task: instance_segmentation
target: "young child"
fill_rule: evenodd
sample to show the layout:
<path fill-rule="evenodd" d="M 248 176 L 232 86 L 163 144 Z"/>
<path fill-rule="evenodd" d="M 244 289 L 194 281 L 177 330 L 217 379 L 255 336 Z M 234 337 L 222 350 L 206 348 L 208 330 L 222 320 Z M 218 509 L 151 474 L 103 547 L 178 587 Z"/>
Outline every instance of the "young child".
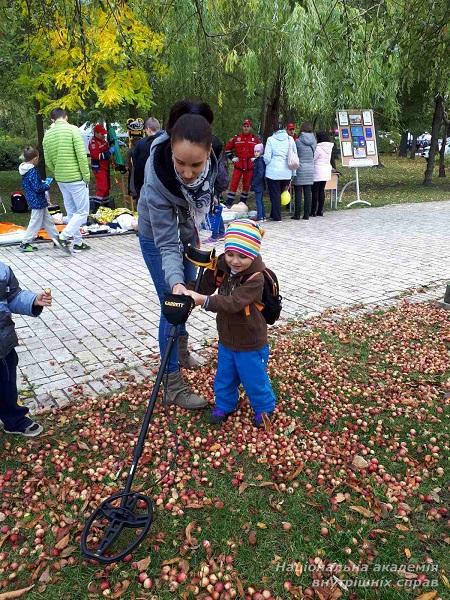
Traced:
<path fill-rule="evenodd" d="M 265 209 L 263 201 L 263 197 L 265 186 L 265 163 L 263 158 L 264 148 L 263 144 L 255 144 L 254 151 L 253 172 L 251 186 L 251 190 L 255 192 L 255 197 L 257 212 L 257 221 L 265 221 Z"/>
<path fill-rule="evenodd" d="M 31 217 L 22 242 L 19 247 L 22 252 L 33 252 L 35 248 L 31 243 L 41 228 L 44 228 L 49 235 L 55 245 L 59 246 L 57 229 L 48 210 L 48 204 L 45 192 L 49 189 L 52 178 L 48 178 L 43 182 L 36 167 L 39 161 L 39 154 L 38 150 L 28 145 L 24 150 L 23 154 L 25 162 L 22 162 L 19 167 L 19 172 L 22 177 L 22 186 L 26 200 L 31 211 Z"/>
<path fill-rule="evenodd" d="M 18 405 L 18 395 L 16 381 L 16 374 L 18 362 L 18 356 L 14 348 L 18 343 L 14 323 L 11 317 L 11 312 L 31 316 L 39 316 L 45 306 L 50 306 L 52 302 L 51 291 L 47 290 L 38 294 L 21 289 L 18 282 L 11 269 L 0 261 L 0 418 L 3 423 L 5 433 L 22 435 L 26 437 L 35 437 L 43 431 L 43 427 L 26 416 L 29 409 Z"/>
<path fill-rule="evenodd" d="M 207 270 L 203 277 L 199 293 L 187 291 L 195 301 L 196 305 L 200 305 L 205 309 L 217 313 L 217 323 L 219 339 L 218 364 L 214 387 L 216 405 L 210 416 L 210 422 L 214 424 L 220 423 L 236 410 L 239 395 L 238 388 L 242 382 L 254 412 L 254 426 L 262 427 L 264 413 L 270 417 L 275 407 L 275 398 L 267 372 L 269 353 L 267 333 L 267 324 L 256 304 L 261 303 L 264 283 L 263 271 L 265 267 L 260 254 L 262 231 L 256 223 L 249 219 L 241 219 L 230 223 L 225 234 L 225 253 L 218 257 L 217 271 Z M 219 273 L 224 275 L 220 282 L 218 277 Z M 218 294 L 210 295 L 216 290 L 218 285 Z"/>

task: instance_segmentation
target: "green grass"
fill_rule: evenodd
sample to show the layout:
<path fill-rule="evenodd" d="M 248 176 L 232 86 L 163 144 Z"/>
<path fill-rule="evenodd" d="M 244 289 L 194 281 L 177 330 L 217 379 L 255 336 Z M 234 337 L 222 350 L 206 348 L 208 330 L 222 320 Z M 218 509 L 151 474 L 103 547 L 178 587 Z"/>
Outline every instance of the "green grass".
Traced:
<path fill-rule="evenodd" d="M 450 164 L 447 165 L 448 174 L 446 178 L 437 177 L 438 170 L 436 166 L 432 187 L 426 187 L 422 185 L 424 171 L 426 164 L 424 158 L 418 157 L 414 160 L 386 155 L 382 155 L 381 160 L 384 165 L 383 168 L 360 169 L 360 182 L 361 198 L 369 201 L 374 207 L 412 202 L 425 202 L 441 200 L 450 200 Z M 0 172 L 0 195 L 3 199 L 8 210 L 6 215 L 0 213 L 0 220 L 13 222 L 22 225 L 27 225 L 29 218 L 29 214 L 16 214 L 9 211 L 10 203 L 9 199 L 12 192 L 20 189 L 20 177 L 18 172 Z M 342 174 L 339 183 L 339 190 L 354 177 L 354 170 L 343 167 L 338 166 Z M 346 191 L 339 208 L 342 209 L 356 197 L 355 186 L 350 186 Z M 116 201 L 116 206 L 123 206 L 121 191 L 113 181 L 112 186 L 112 195 Z M 54 182 L 51 188 L 52 200 L 63 206 L 61 196 L 57 186 Z M 254 210 L 254 202 L 251 194 L 249 205 Z M 266 209 L 270 210 L 270 203 L 267 196 L 266 201 Z M 91 183 L 91 193 L 95 192 Z"/>
<path fill-rule="evenodd" d="M 344 599 L 404 600 L 435 589 L 435 600 L 449 598 L 447 517 L 432 519 L 429 512 L 449 505 L 450 498 L 440 471 L 447 464 L 449 443 L 448 428 L 449 402 L 442 397 L 450 376 L 449 364 L 444 358 L 450 347 L 450 325 L 447 312 L 429 306 L 404 304 L 399 307 L 337 322 L 315 319 L 309 332 L 292 336 L 288 331 L 275 337 L 270 364 L 271 378 L 277 381 L 278 408 L 272 431 L 255 431 L 250 424 L 251 413 L 244 403 L 239 422 L 233 416 L 222 428 L 210 429 L 206 414 L 172 413 L 172 423 L 178 426 L 180 452 L 176 483 L 154 489 L 166 504 L 175 488 L 180 496 L 187 489 L 197 492 L 196 507 L 187 507 L 181 497 L 174 504 L 183 511 L 179 516 L 159 506 L 151 532 L 132 559 L 152 558 L 147 572 L 158 587 L 147 593 L 136 581 L 137 572 L 130 563 L 120 563 L 106 570 L 81 560 L 77 538 L 87 514 L 99 503 L 93 497 L 82 515 L 80 491 L 83 487 L 103 498 L 121 487 L 121 479 L 95 482 L 87 470 L 104 466 L 111 460 L 125 469 L 152 382 L 40 418 L 47 432 L 40 438 L 28 441 L 0 438 L 0 478 L 10 467 L 16 475 L 3 485 L 0 512 L 7 527 L 16 527 L 21 539 L 16 548 L 0 533 L 0 593 L 34 584 L 27 596 L 31 600 L 81 600 L 100 597 L 99 581 L 108 581 L 112 590 L 122 581 L 131 582 L 123 598 L 191 598 L 183 585 L 174 593 L 160 577 L 164 560 L 187 561 L 190 579 L 199 575 L 206 564 L 213 570 L 227 573 L 222 557 L 233 555 L 229 576 L 236 589 L 238 579 L 245 588 L 269 589 L 276 598 L 289 600 L 283 584 L 289 580 L 297 589 L 310 587 L 318 576 L 310 562 L 338 563 L 347 570 L 340 578 L 375 584 L 342 591 Z M 155 478 L 156 434 L 163 432 L 162 461 L 173 443 L 165 416 L 158 407 L 135 485 L 147 488 Z M 423 477 L 415 490 L 404 489 L 402 499 L 411 508 L 407 518 L 383 507 L 399 484 L 414 475 Z M 410 569 L 424 570 L 429 560 L 437 571 L 425 571 L 433 587 L 405 588 L 405 578 L 388 569 L 404 564 Z M 57 523 L 69 518 L 68 557 L 73 564 L 65 564 L 51 552 L 58 538 L 49 528 L 53 519 Z M 377 458 L 391 479 L 390 483 L 351 466 L 355 453 Z M 187 377 L 209 397 L 215 368 L 214 355 L 207 365 Z M 42 555 L 34 551 L 34 531 L 27 523 L 45 525 Z M 266 451 L 277 435 L 276 448 L 287 445 L 277 458 L 284 471 L 269 463 Z M 230 448 L 230 455 L 215 469 L 210 458 L 218 448 Z M 13 582 L 8 580 L 13 560 L 26 566 Z M 191 534 L 198 540 L 186 548 L 186 528 L 195 521 Z M 400 460 L 397 449 L 405 442 L 409 464 Z M 349 571 L 353 563 L 368 569 L 357 576 Z M 62 470 L 51 460 L 59 457 L 71 463 Z M 339 494 L 346 494 L 334 511 L 331 499 Z M 318 481 L 319 471 L 331 469 L 324 483 Z M 431 503 L 422 501 L 421 494 L 438 494 Z M 187 473 L 181 463 L 193 466 L 196 460 L 198 471 Z M 112 437 L 119 442 L 116 458 L 110 443 Z M 439 446 L 439 456 L 431 456 L 430 444 Z M 377 581 L 391 579 L 390 585 L 377 589 Z M 319 444 L 319 456 L 305 458 Z M 37 580 L 48 566 L 48 580 Z M 42 563 L 38 578 L 32 580 L 32 573 Z M 287 464 L 289 450 L 299 453 Z M 105 449 L 91 449 L 108 439 Z M 236 485 L 237 474 L 242 474 L 243 486 Z M 319 532 L 325 526 L 330 533 L 325 537 Z M 292 525 L 288 532 L 282 527 L 285 521 Z M 210 542 L 210 556 L 202 544 Z M 340 463 L 329 462 L 334 456 Z"/>
<path fill-rule="evenodd" d="M 7 211 L 5 215 L 0 204 L 0 221 L 11 222 L 18 225 L 27 226 L 30 218 L 30 213 L 13 213 L 10 209 L 10 197 L 12 193 L 21 189 L 21 178 L 18 171 L 0 171 L 0 194 Z M 120 188 L 112 177 L 111 194 L 116 203 L 116 207 L 125 206 Z M 64 208 L 62 196 L 56 183 L 53 182 L 50 189 L 51 199 L 53 203 L 58 203 L 62 210 Z M 91 177 L 90 194 L 95 196 L 95 183 Z M 124 176 L 125 187 L 126 185 L 126 176 Z"/>

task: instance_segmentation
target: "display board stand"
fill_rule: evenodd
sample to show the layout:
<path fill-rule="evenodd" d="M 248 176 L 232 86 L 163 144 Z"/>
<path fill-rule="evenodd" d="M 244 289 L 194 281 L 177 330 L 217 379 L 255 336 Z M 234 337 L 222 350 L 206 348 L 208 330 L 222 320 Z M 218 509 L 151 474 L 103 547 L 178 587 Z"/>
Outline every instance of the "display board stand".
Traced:
<path fill-rule="evenodd" d="M 379 164 L 373 111 L 368 109 L 347 109 L 337 111 L 336 117 L 338 128 L 341 153 L 341 157 L 342 167 L 355 168 L 355 179 L 349 182 L 343 187 L 339 197 L 339 202 L 341 202 L 344 193 L 349 186 L 355 184 L 356 188 L 356 199 L 345 206 L 350 207 L 356 204 L 371 206 L 370 202 L 361 199 L 360 195 L 359 174 L 359 168 L 376 166 Z"/>
<path fill-rule="evenodd" d="M 339 198 L 339 204 L 342 200 L 343 195 L 348 186 L 356 183 L 356 189 L 357 199 L 353 201 L 346 205 L 346 209 L 354 205 L 359 203 L 364 205 L 371 206 L 371 203 L 367 201 L 360 198 L 359 174 L 359 168 L 355 166 L 355 179 L 345 184 L 342 189 Z"/>

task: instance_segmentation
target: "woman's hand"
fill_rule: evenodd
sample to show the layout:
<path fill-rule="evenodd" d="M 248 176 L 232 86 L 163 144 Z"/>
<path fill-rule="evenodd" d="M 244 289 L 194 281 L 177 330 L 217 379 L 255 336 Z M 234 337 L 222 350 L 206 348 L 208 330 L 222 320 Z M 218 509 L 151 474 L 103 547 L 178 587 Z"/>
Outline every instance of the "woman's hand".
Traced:
<path fill-rule="evenodd" d="M 188 291 L 184 284 L 179 283 L 174 286 L 173 285 L 172 292 L 174 294 L 185 295 L 189 295 Z"/>
<path fill-rule="evenodd" d="M 186 293 L 187 295 L 191 296 L 194 300 L 196 306 L 202 306 L 204 303 L 207 297 L 206 295 L 200 294 L 196 292 L 191 290 L 187 290 Z"/>

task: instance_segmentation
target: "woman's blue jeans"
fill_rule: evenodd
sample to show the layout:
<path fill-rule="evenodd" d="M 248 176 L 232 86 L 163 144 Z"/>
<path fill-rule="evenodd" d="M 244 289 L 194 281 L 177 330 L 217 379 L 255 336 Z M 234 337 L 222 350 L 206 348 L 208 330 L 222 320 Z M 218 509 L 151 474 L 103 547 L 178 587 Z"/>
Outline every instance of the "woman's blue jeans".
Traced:
<path fill-rule="evenodd" d="M 156 290 L 161 305 L 165 292 L 172 292 L 166 282 L 162 264 L 161 254 L 159 250 L 152 239 L 139 235 L 139 240 L 142 253 L 145 262 Z M 160 317 L 158 337 L 159 341 L 160 355 L 163 355 L 168 339 L 168 337 L 171 326 L 161 312 Z M 174 344 L 169 360 L 168 367 L 168 372 L 171 373 L 179 370 L 178 344 Z M 196 276 L 196 269 L 194 265 L 185 258 L 184 261 L 184 268 L 185 282 L 193 281 Z M 187 333 L 185 325 L 181 325 L 178 330 L 179 335 L 186 335 Z"/>

